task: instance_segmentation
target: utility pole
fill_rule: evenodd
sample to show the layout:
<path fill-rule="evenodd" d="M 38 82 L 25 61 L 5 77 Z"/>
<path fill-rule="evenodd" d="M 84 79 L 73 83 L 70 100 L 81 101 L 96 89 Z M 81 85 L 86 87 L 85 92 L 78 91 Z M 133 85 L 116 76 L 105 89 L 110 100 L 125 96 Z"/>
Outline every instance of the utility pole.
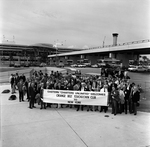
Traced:
<path fill-rule="evenodd" d="M 105 40 L 106 36 L 105 35 L 103 42 L 103 46 L 104 48 Z"/>
<path fill-rule="evenodd" d="M 55 47 L 56 51 L 56 67 L 58 62 L 57 59 L 58 47 L 58 45 L 64 45 L 62 43 L 58 43 L 58 42 L 54 44 L 53 47 Z"/>

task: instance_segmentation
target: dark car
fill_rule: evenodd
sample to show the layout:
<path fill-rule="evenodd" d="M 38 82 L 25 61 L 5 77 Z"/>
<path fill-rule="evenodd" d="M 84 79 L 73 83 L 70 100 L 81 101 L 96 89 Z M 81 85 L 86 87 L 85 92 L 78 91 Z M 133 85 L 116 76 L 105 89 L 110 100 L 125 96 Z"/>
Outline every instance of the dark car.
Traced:
<path fill-rule="evenodd" d="M 27 67 L 31 66 L 27 63 L 23 65 L 25 66 L 23 67 Z"/>
<path fill-rule="evenodd" d="M 12 63 L 8 65 L 10 66 L 8 67 L 14 67 L 14 64 Z"/>

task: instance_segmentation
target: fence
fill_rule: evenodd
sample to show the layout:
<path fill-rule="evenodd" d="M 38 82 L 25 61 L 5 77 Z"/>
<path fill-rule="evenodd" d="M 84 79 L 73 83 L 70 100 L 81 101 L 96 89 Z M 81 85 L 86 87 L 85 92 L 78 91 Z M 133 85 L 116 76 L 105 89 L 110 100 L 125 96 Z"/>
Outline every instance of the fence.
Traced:
<path fill-rule="evenodd" d="M 150 42 L 150 39 L 146 39 L 144 40 L 134 41 L 130 42 L 126 42 L 121 44 L 117 44 L 115 47 L 117 46 L 120 46 L 129 45 L 143 43 Z M 103 48 L 110 47 L 114 47 L 113 45 L 106 45 L 104 46 L 100 46 L 89 48 L 90 49 L 94 49 Z"/>

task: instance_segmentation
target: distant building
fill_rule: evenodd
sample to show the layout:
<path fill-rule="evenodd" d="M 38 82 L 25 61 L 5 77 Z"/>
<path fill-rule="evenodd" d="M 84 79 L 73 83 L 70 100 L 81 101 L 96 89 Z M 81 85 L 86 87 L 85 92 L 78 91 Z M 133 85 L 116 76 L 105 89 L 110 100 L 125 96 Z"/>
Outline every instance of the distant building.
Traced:
<path fill-rule="evenodd" d="M 9 64 L 17 62 L 31 62 L 38 63 L 38 59 L 43 56 L 47 56 L 46 57 L 49 55 L 64 53 L 69 52 L 82 50 L 80 49 L 69 48 L 61 47 L 62 48 L 58 47 L 57 50 L 53 45 L 53 44 L 40 43 L 32 45 L 24 45 L 16 44 L 15 41 L 13 41 L 3 40 L 1 44 L 0 45 L 0 59 L 2 64 Z"/>

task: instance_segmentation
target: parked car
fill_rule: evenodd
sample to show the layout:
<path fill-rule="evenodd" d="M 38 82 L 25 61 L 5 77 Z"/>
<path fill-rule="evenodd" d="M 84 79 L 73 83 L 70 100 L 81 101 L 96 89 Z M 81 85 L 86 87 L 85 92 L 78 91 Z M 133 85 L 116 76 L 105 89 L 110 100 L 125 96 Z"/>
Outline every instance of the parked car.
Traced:
<path fill-rule="evenodd" d="M 47 66 L 46 65 L 46 63 L 42 63 L 38 66 L 43 67 Z"/>
<path fill-rule="evenodd" d="M 137 71 L 137 66 L 131 65 L 133 66 L 129 66 L 128 70 L 132 72 L 135 71 Z"/>
<path fill-rule="evenodd" d="M 14 67 L 14 63 L 10 63 L 12 64 L 9 64 L 9 67 Z"/>
<path fill-rule="evenodd" d="M 150 64 L 148 67 L 147 65 L 147 70 L 150 71 Z"/>
<path fill-rule="evenodd" d="M 140 66 L 138 66 L 136 71 L 140 72 L 144 72 L 148 71 L 148 69 L 144 67 Z"/>
<path fill-rule="evenodd" d="M 62 62 L 61 62 L 56 66 L 59 67 L 64 67 L 64 63 Z"/>
<path fill-rule="evenodd" d="M 20 67 L 22 66 L 18 63 L 16 63 L 15 62 L 14 67 Z"/>
<path fill-rule="evenodd" d="M 92 65 L 91 66 L 91 67 L 96 68 L 98 68 L 98 65 L 96 64 Z"/>
<path fill-rule="evenodd" d="M 131 66 L 127 69 L 130 71 L 135 72 L 144 72 L 148 71 L 148 69 L 142 66 Z"/>
<path fill-rule="evenodd" d="M 77 67 L 77 64 L 72 64 L 71 67 Z"/>
<path fill-rule="evenodd" d="M 31 66 L 27 63 L 23 65 L 25 66 L 23 67 L 27 67 Z"/>
<path fill-rule="evenodd" d="M 78 64 L 77 67 L 86 67 L 86 65 L 82 64 Z"/>

